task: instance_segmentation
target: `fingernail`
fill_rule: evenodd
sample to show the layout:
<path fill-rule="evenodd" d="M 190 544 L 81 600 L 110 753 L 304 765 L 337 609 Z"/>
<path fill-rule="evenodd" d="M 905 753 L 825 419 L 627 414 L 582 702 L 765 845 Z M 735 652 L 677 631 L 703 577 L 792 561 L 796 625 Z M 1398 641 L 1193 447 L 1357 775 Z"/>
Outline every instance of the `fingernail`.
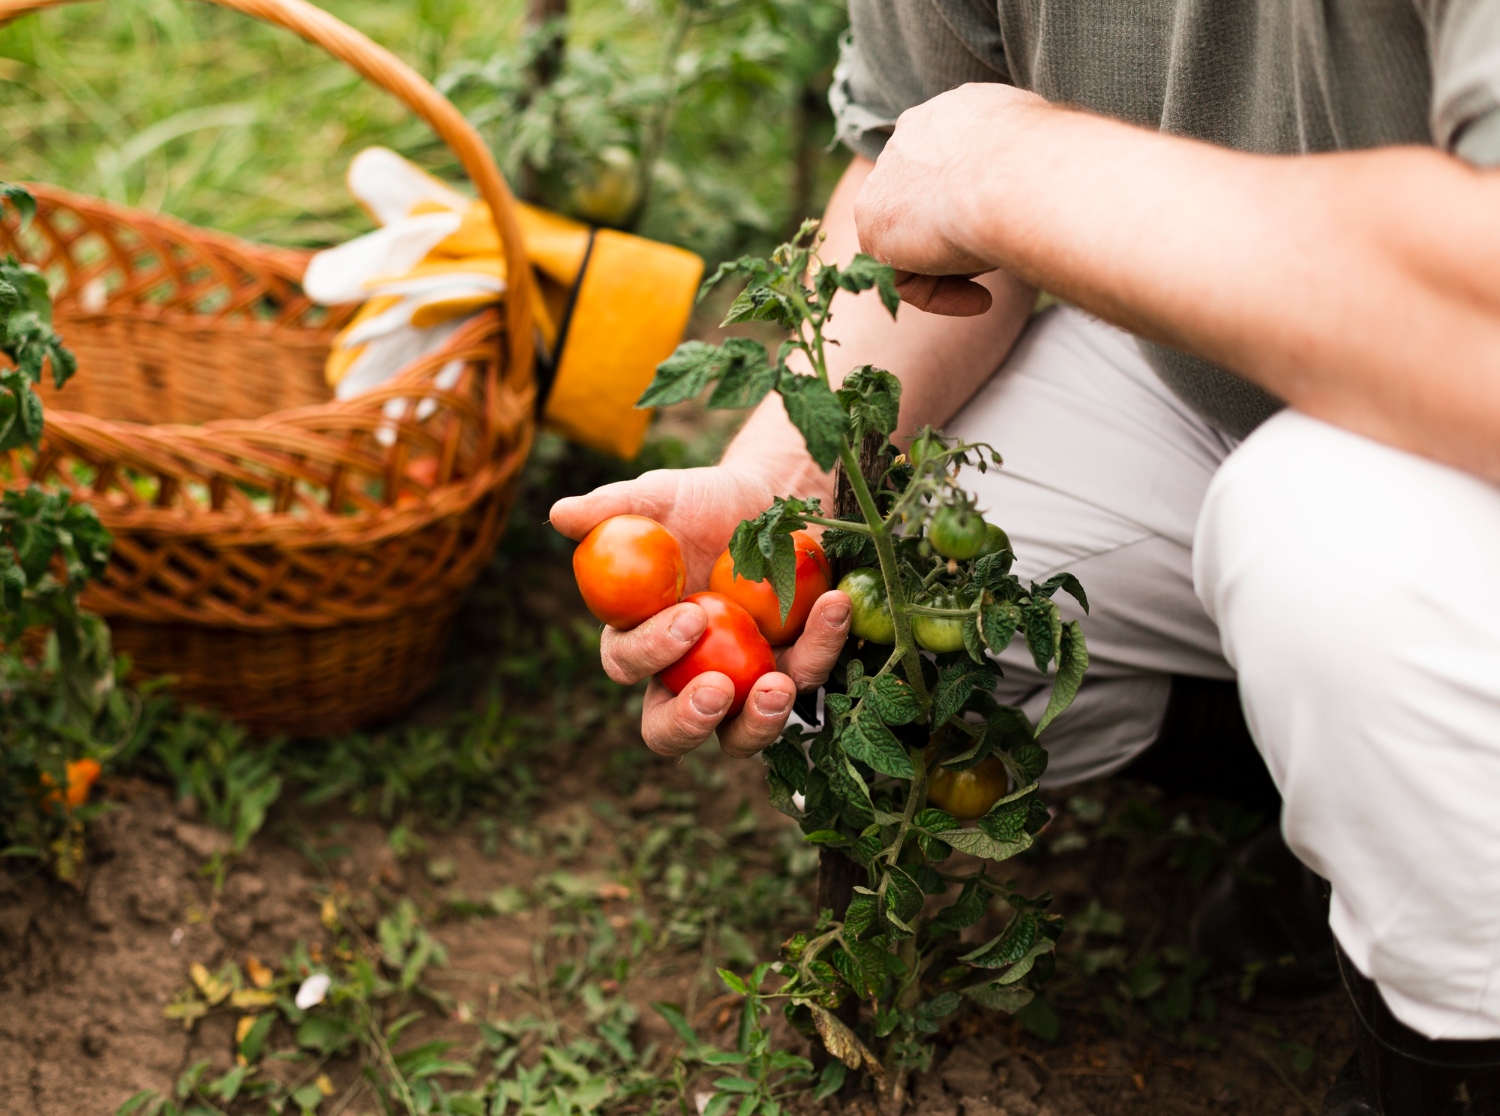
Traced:
<path fill-rule="evenodd" d="M 730 695 L 710 686 L 702 686 L 694 691 L 690 698 L 693 708 L 700 714 L 706 716 L 716 716 L 722 713 L 730 703 Z"/>
<path fill-rule="evenodd" d="M 785 711 L 791 702 L 791 696 L 782 691 L 766 691 L 757 695 L 756 702 L 758 711 L 764 715 L 771 716 L 779 715 Z"/>
<path fill-rule="evenodd" d="M 676 615 L 668 628 L 672 636 L 682 642 L 688 642 L 696 640 L 702 633 L 706 625 L 706 617 L 701 609 L 693 609 L 688 612 Z"/>
<path fill-rule="evenodd" d="M 824 617 L 827 623 L 835 627 L 841 627 L 850 619 L 851 607 L 847 604 L 838 603 L 830 606 L 824 612 Z"/>

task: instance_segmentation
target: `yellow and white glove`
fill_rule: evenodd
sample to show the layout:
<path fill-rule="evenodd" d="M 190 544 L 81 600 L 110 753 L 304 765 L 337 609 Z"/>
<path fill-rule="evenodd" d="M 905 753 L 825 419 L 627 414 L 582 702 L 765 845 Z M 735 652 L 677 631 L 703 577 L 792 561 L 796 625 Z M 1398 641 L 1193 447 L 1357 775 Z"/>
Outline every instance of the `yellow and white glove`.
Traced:
<path fill-rule="evenodd" d="M 304 289 L 313 300 L 328 305 L 365 301 L 353 320 L 336 336 L 327 364 L 327 377 L 338 398 L 349 398 L 385 383 L 412 360 L 439 349 L 467 317 L 502 300 L 508 288 L 500 242 L 486 204 L 468 199 L 387 149 L 374 147 L 357 154 L 347 175 L 350 192 L 382 228 L 312 257 L 304 277 Z M 554 369 L 542 415 L 546 425 L 589 447 L 629 459 L 637 453 L 652 413 L 633 409 L 659 362 L 672 352 L 687 322 L 702 272 L 702 260 L 687 251 L 607 229 L 599 229 L 520 203 L 516 213 L 526 251 L 539 280 L 535 309 L 539 347 Z M 433 381 L 442 390 L 456 383 L 463 365 L 454 360 Z M 399 399 L 386 406 L 393 419 L 405 408 Z M 420 419 L 432 411 L 430 401 L 417 411 Z M 559 323 L 567 326 L 559 348 Z"/>

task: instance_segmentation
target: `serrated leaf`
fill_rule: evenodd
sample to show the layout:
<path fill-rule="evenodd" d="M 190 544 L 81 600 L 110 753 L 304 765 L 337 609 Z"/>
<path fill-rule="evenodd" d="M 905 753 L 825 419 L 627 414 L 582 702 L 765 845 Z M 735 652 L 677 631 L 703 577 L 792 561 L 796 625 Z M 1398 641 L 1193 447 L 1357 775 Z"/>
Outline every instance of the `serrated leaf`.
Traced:
<path fill-rule="evenodd" d="M 788 817 L 798 821 L 802 820 L 805 813 L 797 808 L 794 798 L 794 788 L 773 769 L 767 769 L 767 782 L 768 800 L 771 806 Z"/>
<path fill-rule="evenodd" d="M 850 902 L 846 910 L 843 921 L 843 929 L 846 937 L 855 940 L 863 938 L 875 923 L 877 911 L 875 897 L 867 895 L 856 895 Z"/>
<path fill-rule="evenodd" d="M 986 604 L 981 608 L 977 634 L 986 646 L 997 655 L 1003 652 L 1009 645 L 1022 618 L 1021 610 L 1012 602 Z"/>
<path fill-rule="evenodd" d="M 985 645 L 979 629 L 979 615 L 971 612 L 963 618 L 961 628 L 965 649 L 973 661 L 981 664 L 985 662 Z"/>
<path fill-rule="evenodd" d="M 1061 641 L 1062 623 L 1060 611 L 1055 602 L 1047 598 L 1032 598 L 1023 609 L 1023 633 L 1038 670 L 1044 674 L 1048 673 L 1050 661 L 1057 655 Z"/>
<path fill-rule="evenodd" d="M 974 691 L 988 693 L 993 691 L 999 680 L 997 672 L 987 664 L 982 665 L 965 660 L 942 668 L 933 698 L 931 720 L 933 726 L 940 726 L 958 714 Z"/>
<path fill-rule="evenodd" d="M 727 368 L 732 358 L 720 347 L 700 341 L 688 341 L 680 344 L 673 354 L 657 366 L 656 376 L 635 404 L 637 408 L 660 407 L 682 402 L 696 397 Z"/>
<path fill-rule="evenodd" d="M 774 388 L 781 372 L 773 365 L 764 345 L 747 338 L 729 338 L 723 343 L 722 350 L 728 359 L 719 375 L 719 381 L 706 403 L 707 409 L 742 409 L 755 406 Z"/>
<path fill-rule="evenodd" d="M 1033 970 L 1039 957 L 1054 952 L 1056 944 L 1054 940 L 1042 934 L 1024 955 L 992 982 L 992 987 L 1001 987 L 1017 983 Z"/>
<path fill-rule="evenodd" d="M 1048 765 L 1049 758 L 1045 749 L 1036 743 L 1025 743 L 1010 749 L 1008 753 L 1019 778 L 1034 782 L 1044 773 Z"/>
<path fill-rule="evenodd" d="M 893 916 L 900 929 L 910 932 L 910 927 L 905 925 L 921 911 L 925 903 L 925 896 L 918 884 L 900 867 L 887 868 L 883 898 L 884 913 L 889 920 Z"/>
<path fill-rule="evenodd" d="M 977 828 L 965 828 L 943 833 L 942 840 L 958 851 L 973 856 L 998 862 L 1006 860 L 1030 848 L 1033 842 L 1028 834 L 1011 841 L 997 840 Z"/>
<path fill-rule="evenodd" d="M 808 452 L 824 471 L 831 469 L 836 461 L 848 428 L 847 419 L 842 406 L 827 385 L 817 376 L 797 375 L 785 370 L 776 388 L 783 400 L 789 421 L 802 433 Z"/>
<path fill-rule="evenodd" d="M 897 427 L 901 389 L 900 381 L 890 373 L 867 364 L 854 369 L 845 379 L 836 394 L 849 418 L 851 443 L 859 444 L 867 434 L 875 433 L 887 438 Z"/>
<path fill-rule="evenodd" d="M 914 778 L 916 772 L 904 747 L 887 726 L 874 717 L 860 713 L 840 738 L 840 743 L 848 755 L 866 764 L 878 772 L 897 778 Z"/>
<path fill-rule="evenodd" d="M 853 567 L 878 565 L 878 556 L 875 550 L 873 539 L 868 533 L 837 528 L 827 528 L 822 536 L 820 542 L 826 555 L 831 561 L 846 560 Z"/>
<path fill-rule="evenodd" d="M 944 810 L 932 807 L 928 807 L 920 811 L 913 820 L 915 825 L 930 833 L 937 834 L 953 829 L 959 828 L 959 822 L 951 814 Z"/>
<path fill-rule="evenodd" d="M 938 912 L 928 924 L 932 934 L 954 933 L 980 921 L 988 910 L 990 893 L 972 880 L 965 883 L 954 903 Z"/>
<path fill-rule="evenodd" d="M 30 192 L 22 185 L 0 182 L 0 198 L 9 203 L 18 213 L 20 227 L 24 229 L 34 217 L 36 210 L 36 202 Z"/>
<path fill-rule="evenodd" d="M 958 960 L 980 968 L 999 968 L 1015 963 L 1024 957 L 1036 942 L 1040 932 L 1040 924 L 1036 914 L 1028 910 L 1017 911 L 1005 928 L 999 935 L 967 954 L 961 955 Z"/>
<path fill-rule="evenodd" d="M 921 706 L 912 687 L 906 682 L 893 674 L 885 674 L 876 679 L 868 700 L 884 724 L 895 726 L 905 725 L 917 720 L 922 714 Z"/>
<path fill-rule="evenodd" d="M 1019 592 L 1019 585 L 1009 573 L 1014 561 L 1014 555 L 1008 548 L 986 555 L 976 560 L 973 570 L 974 581 L 981 587 L 1000 594 L 1007 599 Z"/>
<path fill-rule="evenodd" d="M 1088 599 L 1082 586 L 1073 574 L 1065 572 L 1054 575 L 1041 584 L 1032 586 L 1032 595 L 1050 597 L 1060 589 L 1072 595 L 1087 615 L 1089 611 Z"/>
<path fill-rule="evenodd" d="M 763 760 L 772 771 L 789 785 L 794 790 L 801 791 L 805 789 L 806 778 L 809 768 L 807 757 L 801 747 L 782 738 L 760 753 Z"/>
<path fill-rule="evenodd" d="M 838 286 L 845 290 L 859 292 L 874 287 L 878 289 L 881 301 L 891 316 L 895 319 L 900 303 L 900 295 L 895 283 L 893 269 L 869 256 L 860 252 L 838 273 Z"/>
<path fill-rule="evenodd" d="M 1035 996 L 1034 991 L 1021 985 L 995 986 L 991 988 L 991 982 L 983 982 L 961 989 L 964 996 L 984 1008 L 1012 1014 L 1032 1001 Z"/>
<path fill-rule="evenodd" d="M 1088 654 L 1081 627 L 1077 621 L 1071 621 L 1063 626 L 1058 657 L 1059 664 L 1048 704 L 1036 727 L 1038 734 L 1070 705 L 1077 693 L 1088 665 Z"/>

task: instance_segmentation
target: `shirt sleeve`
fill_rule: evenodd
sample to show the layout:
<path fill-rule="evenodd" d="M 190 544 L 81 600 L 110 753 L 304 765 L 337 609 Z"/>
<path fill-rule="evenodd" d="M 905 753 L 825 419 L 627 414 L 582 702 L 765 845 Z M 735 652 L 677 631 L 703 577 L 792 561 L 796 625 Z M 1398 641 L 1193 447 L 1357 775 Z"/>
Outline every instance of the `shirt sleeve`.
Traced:
<path fill-rule="evenodd" d="M 859 155 L 877 159 L 901 112 L 957 86 L 972 82 L 1009 82 L 996 5 L 993 0 L 850 0 L 850 30 L 843 39 L 830 93 L 837 139 Z"/>
<path fill-rule="evenodd" d="M 1435 144 L 1475 165 L 1486 167 L 1500 166 L 1500 0 L 1426 0 L 1424 6 L 1433 68 L 1432 132 Z"/>

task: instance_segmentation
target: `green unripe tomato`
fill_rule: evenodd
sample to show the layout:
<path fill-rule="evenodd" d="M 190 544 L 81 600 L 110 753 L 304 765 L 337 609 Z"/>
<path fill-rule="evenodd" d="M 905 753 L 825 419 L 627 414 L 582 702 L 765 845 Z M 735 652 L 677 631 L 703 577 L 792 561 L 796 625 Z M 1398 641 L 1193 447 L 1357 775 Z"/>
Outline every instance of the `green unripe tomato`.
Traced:
<path fill-rule="evenodd" d="M 963 638 L 963 620 L 959 618 L 935 617 L 915 613 L 911 618 L 911 630 L 916 641 L 922 648 L 935 652 L 962 651 L 965 646 Z M 950 594 L 939 594 L 917 603 L 936 608 L 959 608 L 964 606 Z"/>
<path fill-rule="evenodd" d="M 861 568 L 850 572 L 837 585 L 838 590 L 849 595 L 852 607 L 851 632 L 855 637 L 879 644 L 892 644 L 896 641 L 894 621 L 889 605 L 883 576 L 877 568 Z"/>
<path fill-rule="evenodd" d="M 1004 550 L 1012 549 L 1008 535 L 1004 530 L 993 524 L 986 523 L 986 541 L 978 556 L 981 557 Z"/>
<path fill-rule="evenodd" d="M 981 554 L 988 540 L 988 526 L 979 514 L 969 509 L 945 507 L 939 509 L 932 517 L 927 530 L 927 539 L 933 550 L 941 556 L 961 561 L 973 558 Z"/>

